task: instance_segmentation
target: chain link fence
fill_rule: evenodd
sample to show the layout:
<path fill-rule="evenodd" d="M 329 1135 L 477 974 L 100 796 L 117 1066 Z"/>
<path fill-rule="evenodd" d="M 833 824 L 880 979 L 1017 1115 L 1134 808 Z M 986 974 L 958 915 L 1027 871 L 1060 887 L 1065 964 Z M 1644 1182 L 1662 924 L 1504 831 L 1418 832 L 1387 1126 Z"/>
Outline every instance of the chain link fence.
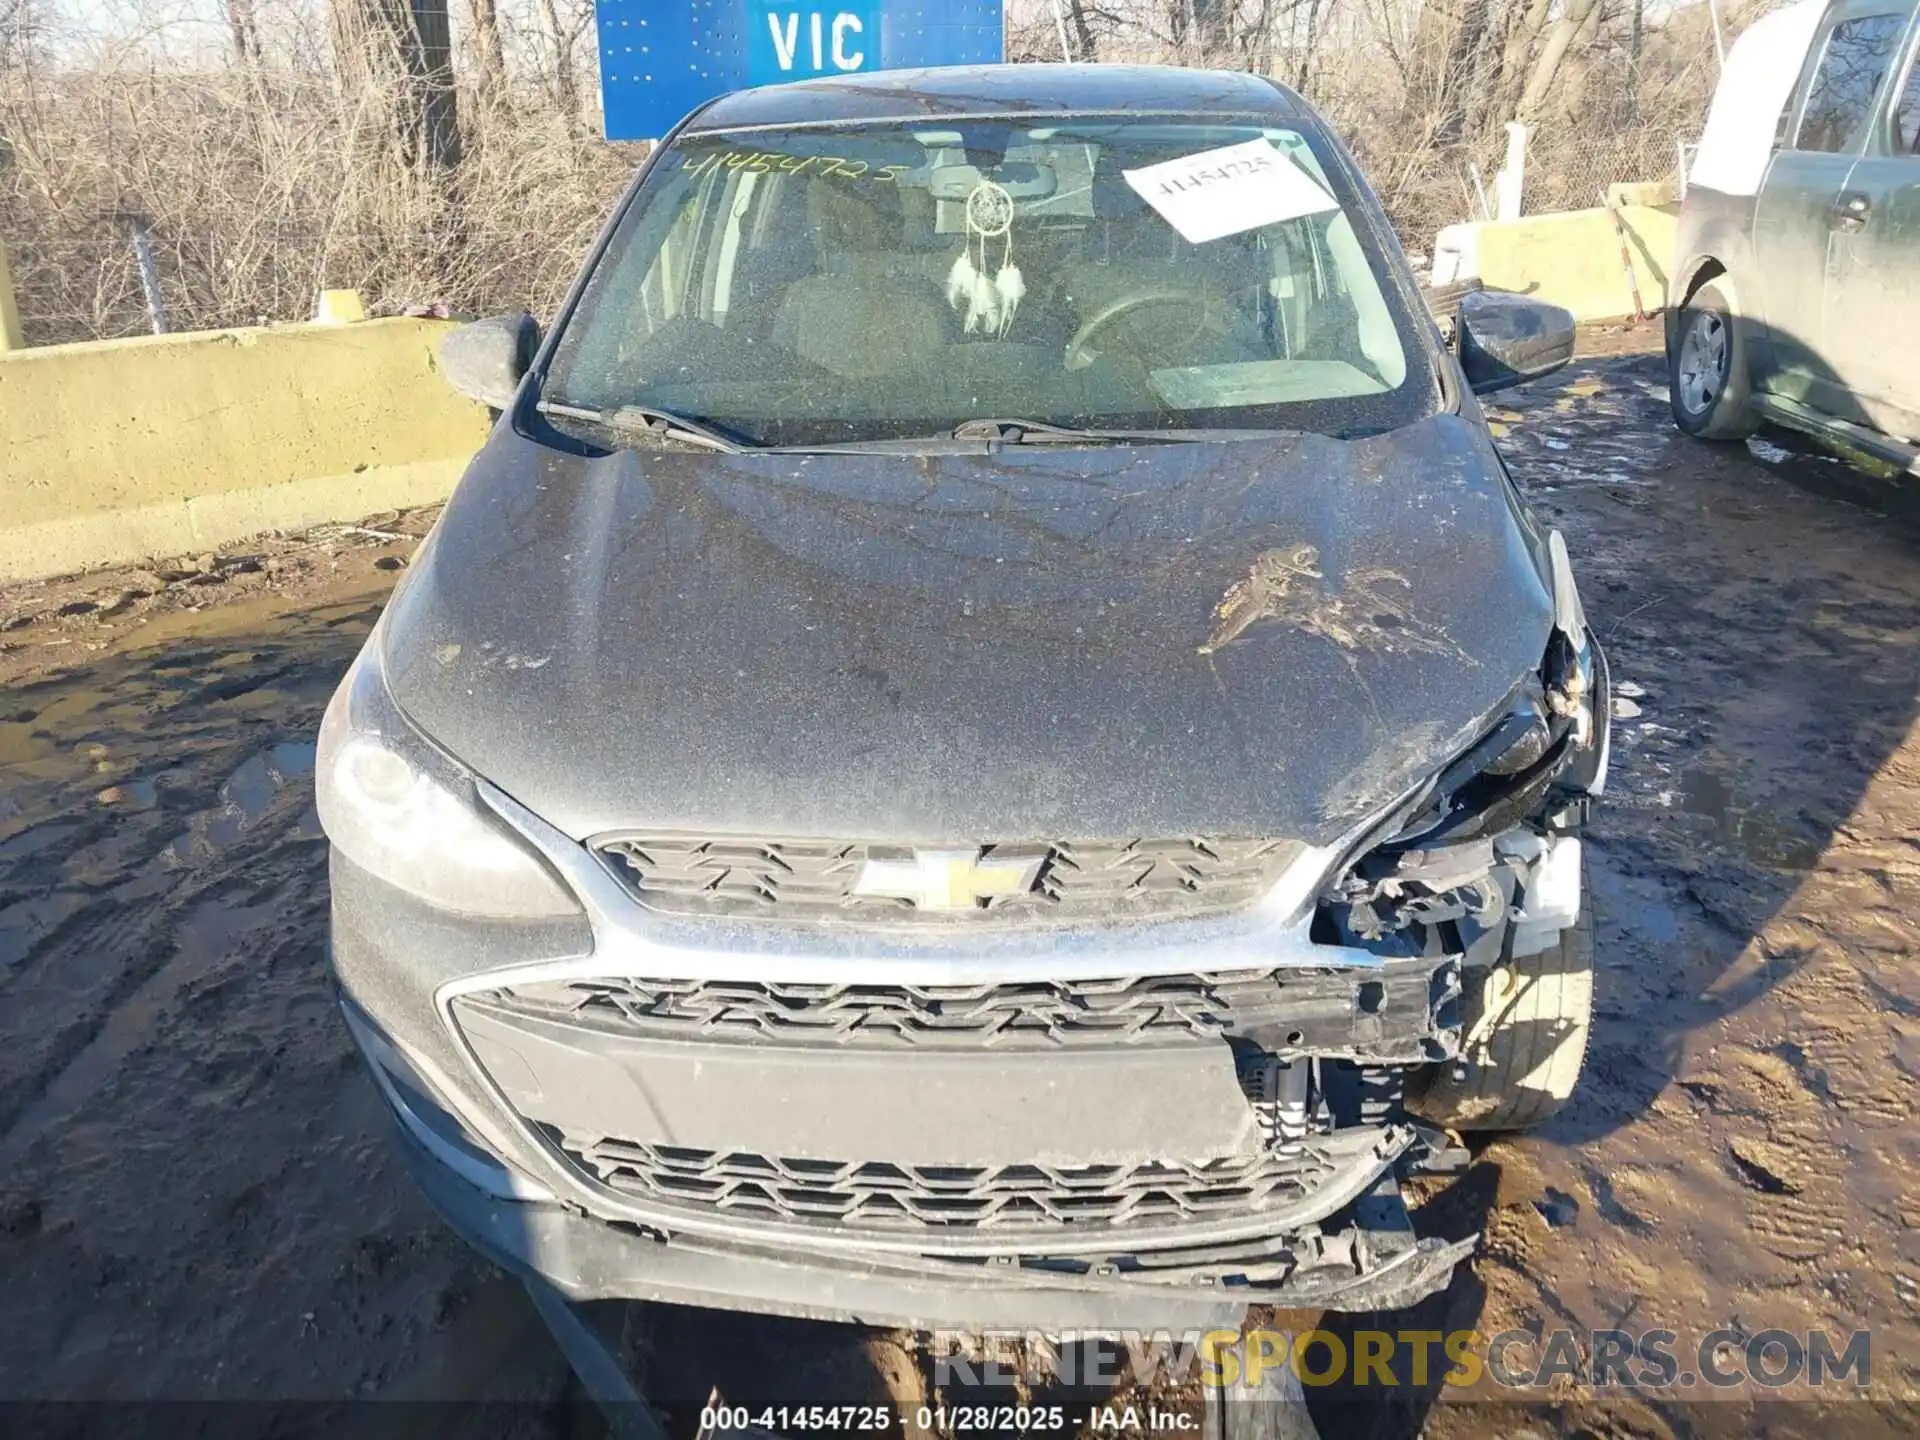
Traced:
<path fill-rule="evenodd" d="M 1531 215 L 1602 205 L 1609 187 L 1620 183 L 1667 182 L 1679 194 L 1681 147 L 1695 141 L 1698 125 L 1676 125 L 1670 120 L 1656 120 L 1633 130 L 1597 135 L 1531 137 L 1521 213 Z"/>
<path fill-rule="evenodd" d="M 573 279 L 600 222 L 593 222 L 566 228 L 490 226 L 457 235 L 401 230 L 372 233 L 273 229 L 238 240 L 219 230 L 177 232 L 159 224 L 144 231 L 151 256 L 150 278 L 144 277 L 133 224 L 117 220 L 54 236 L 38 235 L 7 243 L 25 341 L 32 346 L 143 335 L 157 330 L 192 331 L 310 320 L 322 289 L 359 289 L 373 314 L 485 314 L 520 308 L 551 315 Z"/>

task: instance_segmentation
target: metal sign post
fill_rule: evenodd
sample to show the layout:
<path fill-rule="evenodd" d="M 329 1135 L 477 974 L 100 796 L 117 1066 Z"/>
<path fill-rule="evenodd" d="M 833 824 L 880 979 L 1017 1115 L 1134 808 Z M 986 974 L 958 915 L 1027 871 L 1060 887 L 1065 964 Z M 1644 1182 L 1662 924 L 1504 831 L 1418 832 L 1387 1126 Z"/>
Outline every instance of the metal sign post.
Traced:
<path fill-rule="evenodd" d="M 610 141 L 660 138 L 687 112 L 730 89 L 875 70 L 1000 62 L 1004 57 L 1004 0 L 596 0 L 596 24 L 606 136 Z"/>

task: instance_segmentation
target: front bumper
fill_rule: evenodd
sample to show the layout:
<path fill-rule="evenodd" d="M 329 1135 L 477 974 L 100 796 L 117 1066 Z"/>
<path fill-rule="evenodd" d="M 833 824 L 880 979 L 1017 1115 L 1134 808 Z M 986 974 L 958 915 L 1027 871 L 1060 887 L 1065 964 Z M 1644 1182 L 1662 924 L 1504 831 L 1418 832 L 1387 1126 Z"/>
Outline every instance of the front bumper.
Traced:
<path fill-rule="evenodd" d="M 423 1189 L 459 1232 L 506 1267 L 543 1278 L 574 1299 L 643 1299 L 931 1328 L 1034 1327 L 1085 1331 L 1235 1323 L 1249 1302 L 1370 1309 L 1409 1303 L 1444 1283 L 1465 1247 L 1415 1242 L 1396 1183 L 1418 1137 L 1390 1113 L 1307 1139 L 1275 1161 L 1243 1065 L 1248 1048 L 1403 1065 L 1446 1059 L 1457 1042 L 1457 967 L 1450 958 L 1340 965 L 1341 946 L 1312 945 L 1331 964 L 1274 968 L 1249 994 L 1217 984 L 1196 1002 L 1189 974 L 1088 982 L 1094 995 L 1137 984 L 1179 1025 L 1081 1036 L 1068 1025 L 1044 1043 L 931 1045 L 749 1044 L 699 1033 L 649 1034 L 511 1002 L 515 992 L 580 981 L 593 938 L 560 925 L 471 924 L 421 906 L 335 855 L 332 955 L 350 1028 L 382 1086 Z M 1241 1034 L 1199 1033 L 1228 1009 Z M 859 1159 L 821 1175 L 822 1156 Z"/>
<path fill-rule="evenodd" d="M 912 1262 L 873 1256 L 820 1257 L 750 1246 L 672 1239 L 582 1213 L 553 1199 L 509 1198 L 490 1192 L 447 1163 L 444 1150 L 423 1145 L 418 1129 L 396 1116 L 400 1150 L 430 1203 L 462 1238 L 511 1274 L 547 1281 L 573 1300 L 644 1300 L 880 1326 L 931 1329 L 1114 1333 L 1124 1331 L 1238 1329 L 1250 1302 L 1366 1310 L 1399 1308 L 1442 1287 L 1476 1242 L 1415 1242 L 1397 1233 L 1392 1200 L 1370 1211 L 1386 1219 L 1371 1232 L 1374 1253 L 1367 1273 L 1327 1270 L 1274 1290 L 1215 1285 L 1177 1289 L 1104 1277 L 1052 1277 L 996 1265 L 934 1272 Z"/>

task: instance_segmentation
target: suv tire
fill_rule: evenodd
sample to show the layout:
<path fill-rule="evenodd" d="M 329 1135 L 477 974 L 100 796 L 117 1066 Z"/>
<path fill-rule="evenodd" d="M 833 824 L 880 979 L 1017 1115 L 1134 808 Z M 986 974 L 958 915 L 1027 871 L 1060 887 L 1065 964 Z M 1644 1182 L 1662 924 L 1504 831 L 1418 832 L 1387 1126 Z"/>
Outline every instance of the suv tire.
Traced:
<path fill-rule="evenodd" d="M 1759 422 L 1752 408 L 1742 333 L 1731 304 L 1717 285 L 1710 281 L 1693 293 L 1682 311 L 1668 355 L 1671 409 L 1678 429 L 1689 435 L 1706 440 L 1737 440 L 1753 433 Z"/>
<path fill-rule="evenodd" d="M 1590 914 L 1584 904 L 1580 918 L 1544 951 L 1465 974 L 1462 1000 L 1463 1050 L 1455 1062 L 1433 1066 L 1410 1087 L 1406 1107 L 1421 1117 L 1455 1131 L 1494 1131 L 1527 1128 L 1543 1122 L 1560 1110 L 1573 1093 L 1584 1062 L 1592 1018 L 1592 939 Z"/>

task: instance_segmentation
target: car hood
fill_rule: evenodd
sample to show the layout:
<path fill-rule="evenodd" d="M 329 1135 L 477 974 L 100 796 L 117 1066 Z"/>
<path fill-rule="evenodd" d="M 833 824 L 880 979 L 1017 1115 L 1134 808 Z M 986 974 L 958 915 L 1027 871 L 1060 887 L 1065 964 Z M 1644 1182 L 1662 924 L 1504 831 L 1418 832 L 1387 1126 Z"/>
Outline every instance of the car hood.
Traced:
<path fill-rule="evenodd" d="M 577 839 L 616 829 L 913 843 L 1214 836 L 1329 841 L 1381 809 L 1470 742 L 1543 656 L 1553 608 L 1530 535 L 1483 430 L 1461 417 L 1439 416 L 1388 435 L 1080 448 L 1010 447 L 990 455 L 718 454 L 662 449 L 598 454 L 534 440 L 502 422 L 460 485 L 387 616 L 384 659 L 395 699 L 431 737 L 528 807 Z"/>

